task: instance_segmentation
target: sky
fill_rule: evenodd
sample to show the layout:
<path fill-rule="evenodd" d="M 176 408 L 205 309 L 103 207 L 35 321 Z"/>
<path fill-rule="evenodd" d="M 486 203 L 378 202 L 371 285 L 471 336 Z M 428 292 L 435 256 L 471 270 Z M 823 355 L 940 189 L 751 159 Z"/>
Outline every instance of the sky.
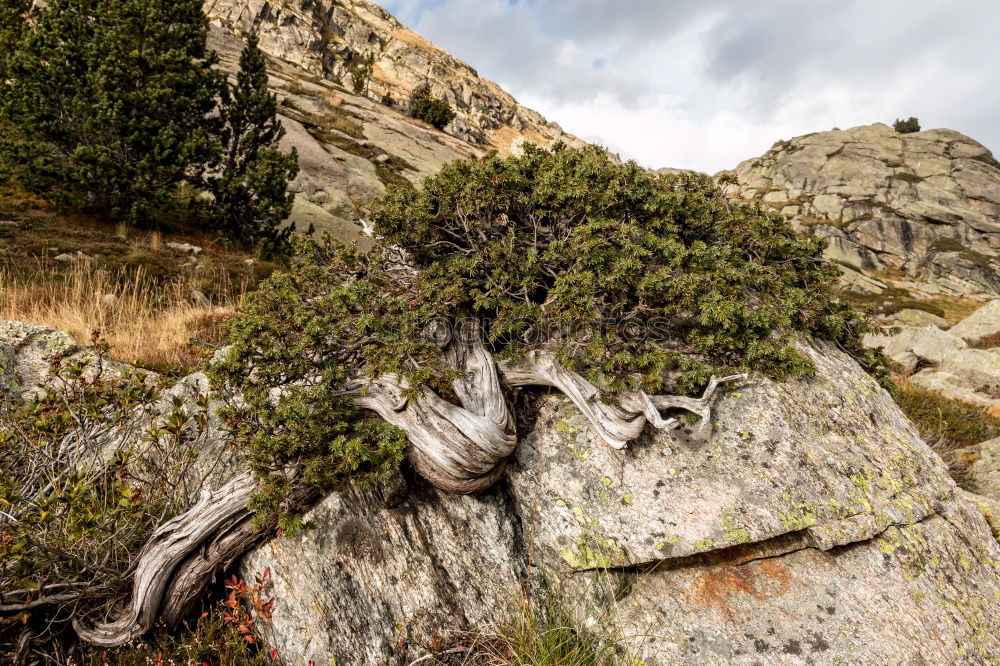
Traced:
<path fill-rule="evenodd" d="M 775 141 L 813 132 L 918 116 L 924 129 L 945 127 L 963 132 L 992 149 L 1000 149 L 1000 3 L 990 0 L 387 0 L 381 4 L 411 28 L 499 84 L 524 104 L 560 124 L 566 131 L 647 166 L 689 168 L 713 173 L 765 152 Z"/>

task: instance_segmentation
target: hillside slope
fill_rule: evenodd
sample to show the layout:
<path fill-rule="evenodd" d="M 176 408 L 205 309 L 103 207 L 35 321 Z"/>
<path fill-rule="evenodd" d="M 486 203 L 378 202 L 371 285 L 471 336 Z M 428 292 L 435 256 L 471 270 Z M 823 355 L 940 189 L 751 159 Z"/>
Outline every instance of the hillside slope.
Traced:
<path fill-rule="evenodd" d="M 524 106 L 494 83 L 479 77 L 475 70 L 417 35 L 381 8 L 365 0 L 321 0 L 314 2 L 265 2 L 261 0 L 207 0 L 205 10 L 212 22 L 210 45 L 220 53 L 225 70 L 236 72 L 243 36 L 253 29 L 260 34 L 262 50 L 269 56 L 273 91 L 279 95 L 281 117 L 288 131 L 284 146 L 298 148 L 302 172 L 292 188 L 299 193 L 292 219 L 303 230 L 313 223 L 318 232 L 328 231 L 345 241 L 359 238 L 367 203 L 384 192 L 386 184 L 417 184 L 452 159 L 486 154 L 491 149 L 507 155 L 525 140 L 547 146 L 559 140 L 576 146 L 583 143 Z M 436 95 L 447 99 L 459 116 L 442 133 L 406 115 L 406 102 L 412 89 L 427 81 Z M 365 94 L 353 94 L 355 79 L 370 58 L 373 71 Z"/>

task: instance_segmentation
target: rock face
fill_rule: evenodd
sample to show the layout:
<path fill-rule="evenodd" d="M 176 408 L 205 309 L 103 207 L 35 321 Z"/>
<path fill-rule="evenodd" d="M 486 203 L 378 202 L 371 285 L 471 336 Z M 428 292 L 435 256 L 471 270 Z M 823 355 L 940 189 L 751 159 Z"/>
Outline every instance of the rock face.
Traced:
<path fill-rule="evenodd" d="M 931 295 L 994 296 L 1000 292 L 1000 165 L 985 147 L 956 131 L 938 129 L 902 135 L 882 123 L 850 129 L 816 133 L 776 143 L 765 155 L 741 163 L 735 170 L 718 176 L 732 196 L 759 200 L 777 210 L 801 230 L 829 239 L 829 257 L 857 271 L 900 276 L 897 288 Z"/>
<path fill-rule="evenodd" d="M 290 220 L 304 233 L 312 224 L 317 235 L 329 233 L 340 241 L 366 243 L 362 224 L 369 202 L 382 195 L 389 184 L 410 186 L 433 174 L 447 161 L 481 155 L 482 149 L 413 121 L 400 112 L 363 96 L 355 95 L 333 82 L 314 75 L 291 63 L 272 58 L 269 62 L 270 86 L 279 99 L 279 117 L 287 132 L 281 147 L 285 150 L 298 150 L 300 173 L 290 187 L 297 194 Z M 240 37 L 216 24 L 210 34 L 210 46 L 219 53 L 223 69 L 231 73 L 237 72 L 239 56 L 244 44 Z"/>
<path fill-rule="evenodd" d="M 458 117 L 446 131 L 470 144 L 493 147 L 505 155 L 526 139 L 546 146 L 559 139 L 572 143 L 579 141 L 532 110 L 525 108 L 493 82 L 481 78 L 475 70 L 414 33 L 379 6 L 365 0 L 319 0 L 307 2 L 274 3 L 261 0 L 206 0 L 205 11 L 216 25 L 235 34 L 244 34 L 253 29 L 259 32 L 262 49 L 276 58 L 296 66 L 316 77 L 339 83 L 352 90 L 370 62 L 372 66 L 365 97 L 385 101 L 398 108 L 404 108 L 412 89 L 423 83 L 428 82 L 436 95 L 444 97 L 458 113 Z"/>
<path fill-rule="evenodd" d="M 527 561 L 516 514 L 508 497 L 500 489 L 475 497 L 447 495 L 425 487 L 413 493 L 400 507 L 388 509 L 378 494 L 367 490 L 331 495 L 309 513 L 308 520 L 317 526 L 294 539 L 275 539 L 244 558 L 241 568 L 248 575 L 270 567 L 274 584 L 268 593 L 280 600 L 271 622 L 262 624 L 266 644 L 279 652 L 287 664 L 325 663 L 377 665 L 403 663 L 447 639 L 458 637 L 462 628 L 487 626 L 506 618 L 525 573 Z"/>
<path fill-rule="evenodd" d="M 519 590 L 549 588 L 582 625 L 620 638 L 620 648 L 647 664 L 688 663 L 988 663 L 1000 650 L 995 628 L 1000 625 L 1000 550 L 980 510 L 959 495 L 941 460 L 925 446 L 887 394 L 846 357 L 828 347 L 803 347 L 818 366 L 815 379 L 781 383 L 755 377 L 718 399 L 712 423 L 671 434 L 650 433 L 621 453 L 606 448 L 589 432 L 586 419 L 560 396 L 546 399 L 532 431 L 521 441 L 507 481 L 488 495 L 458 498 L 418 489 L 393 509 L 366 494 L 333 495 L 309 514 L 316 527 L 295 539 L 271 541 L 243 561 L 245 576 L 270 565 L 278 603 L 265 635 L 288 663 L 409 663 L 456 629 L 487 629 L 504 621 Z"/>

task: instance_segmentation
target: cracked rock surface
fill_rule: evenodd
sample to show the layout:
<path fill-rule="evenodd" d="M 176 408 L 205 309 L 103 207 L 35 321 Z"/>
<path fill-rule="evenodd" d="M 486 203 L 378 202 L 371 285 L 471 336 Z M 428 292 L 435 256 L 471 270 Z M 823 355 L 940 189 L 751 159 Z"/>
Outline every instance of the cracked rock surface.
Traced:
<path fill-rule="evenodd" d="M 557 395 L 545 400 L 532 431 L 522 437 L 508 480 L 484 496 L 451 497 L 419 487 L 393 509 L 366 493 L 332 494 L 308 515 L 315 527 L 294 539 L 275 539 L 243 560 L 245 576 L 270 565 L 278 603 L 264 634 L 288 663 L 406 663 L 424 654 L 421 647 L 459 631 L 489 627 L 505 619 L 517 594 L 527 586 L 525 567 L 550 587 L 584 626 L 621 638 L 621 646 L 646 664 L 728 663 L 989 663 L 1000 651 L 1000 551 L 981 510 L 958 493 L 941 460 L 922 442 L 888 395 L 851 360 L 829 347 L 802 346 L 818 366 L 814 379 L 777 383 L 756 376 L 719 396 L 710 428 L 689 427 L 670 434 L 652 432 L 620 453 L 600 445 L 577 410 Z"/>

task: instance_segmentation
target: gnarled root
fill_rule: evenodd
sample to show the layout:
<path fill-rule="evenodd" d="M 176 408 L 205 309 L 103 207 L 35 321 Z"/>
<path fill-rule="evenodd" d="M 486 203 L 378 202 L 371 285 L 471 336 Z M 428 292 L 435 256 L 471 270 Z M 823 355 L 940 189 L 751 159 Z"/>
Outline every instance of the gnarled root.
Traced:
<path fill-rule="evenodd" d="M 83 640 L 98 646 L 115 647 L 129 642 L 149 630 L 158 618 L 163 600 L 177 567 L 197 549 L 220 530 L 237 523 L 249 516 L 248 501 L 256 486 L 251 474 L 247 472 L 237 477 L 215 492 L 204 495 L 194 507 L 170 520 L 156 530 L 139 555 L 134 577 L 132 598 L 126 611 L 116 620 L 89 626 L 81 619 L 74 617 L 73 628 Z"/>
<path fill-rule="evenodd" d="M 599 436 L 610 446 L 620 450 L 640 435 L 647 422 L 661 430 L 673 429 L 679 425 L 675 418 L 664 419 L 659 411 L 665 409 L 683 409 L 701 416 L 703 426 L 710 422 L 712 397 L 721 383 L 745 379 L 747 375 L 743 374 L 720 378 L 713 377 L 701 398 L 665 395 L 650 396 L 640 390 L 619 395 L 613 404 L 602 402 L 599 389 L 582 376 L 563 367 L 551 352 L 533 351 L 516 362 L 501 363 L 501 371 L 506 382 L 513 387 L 534 385 L 551 386 L 563 392 L 588 419 Z"/>

